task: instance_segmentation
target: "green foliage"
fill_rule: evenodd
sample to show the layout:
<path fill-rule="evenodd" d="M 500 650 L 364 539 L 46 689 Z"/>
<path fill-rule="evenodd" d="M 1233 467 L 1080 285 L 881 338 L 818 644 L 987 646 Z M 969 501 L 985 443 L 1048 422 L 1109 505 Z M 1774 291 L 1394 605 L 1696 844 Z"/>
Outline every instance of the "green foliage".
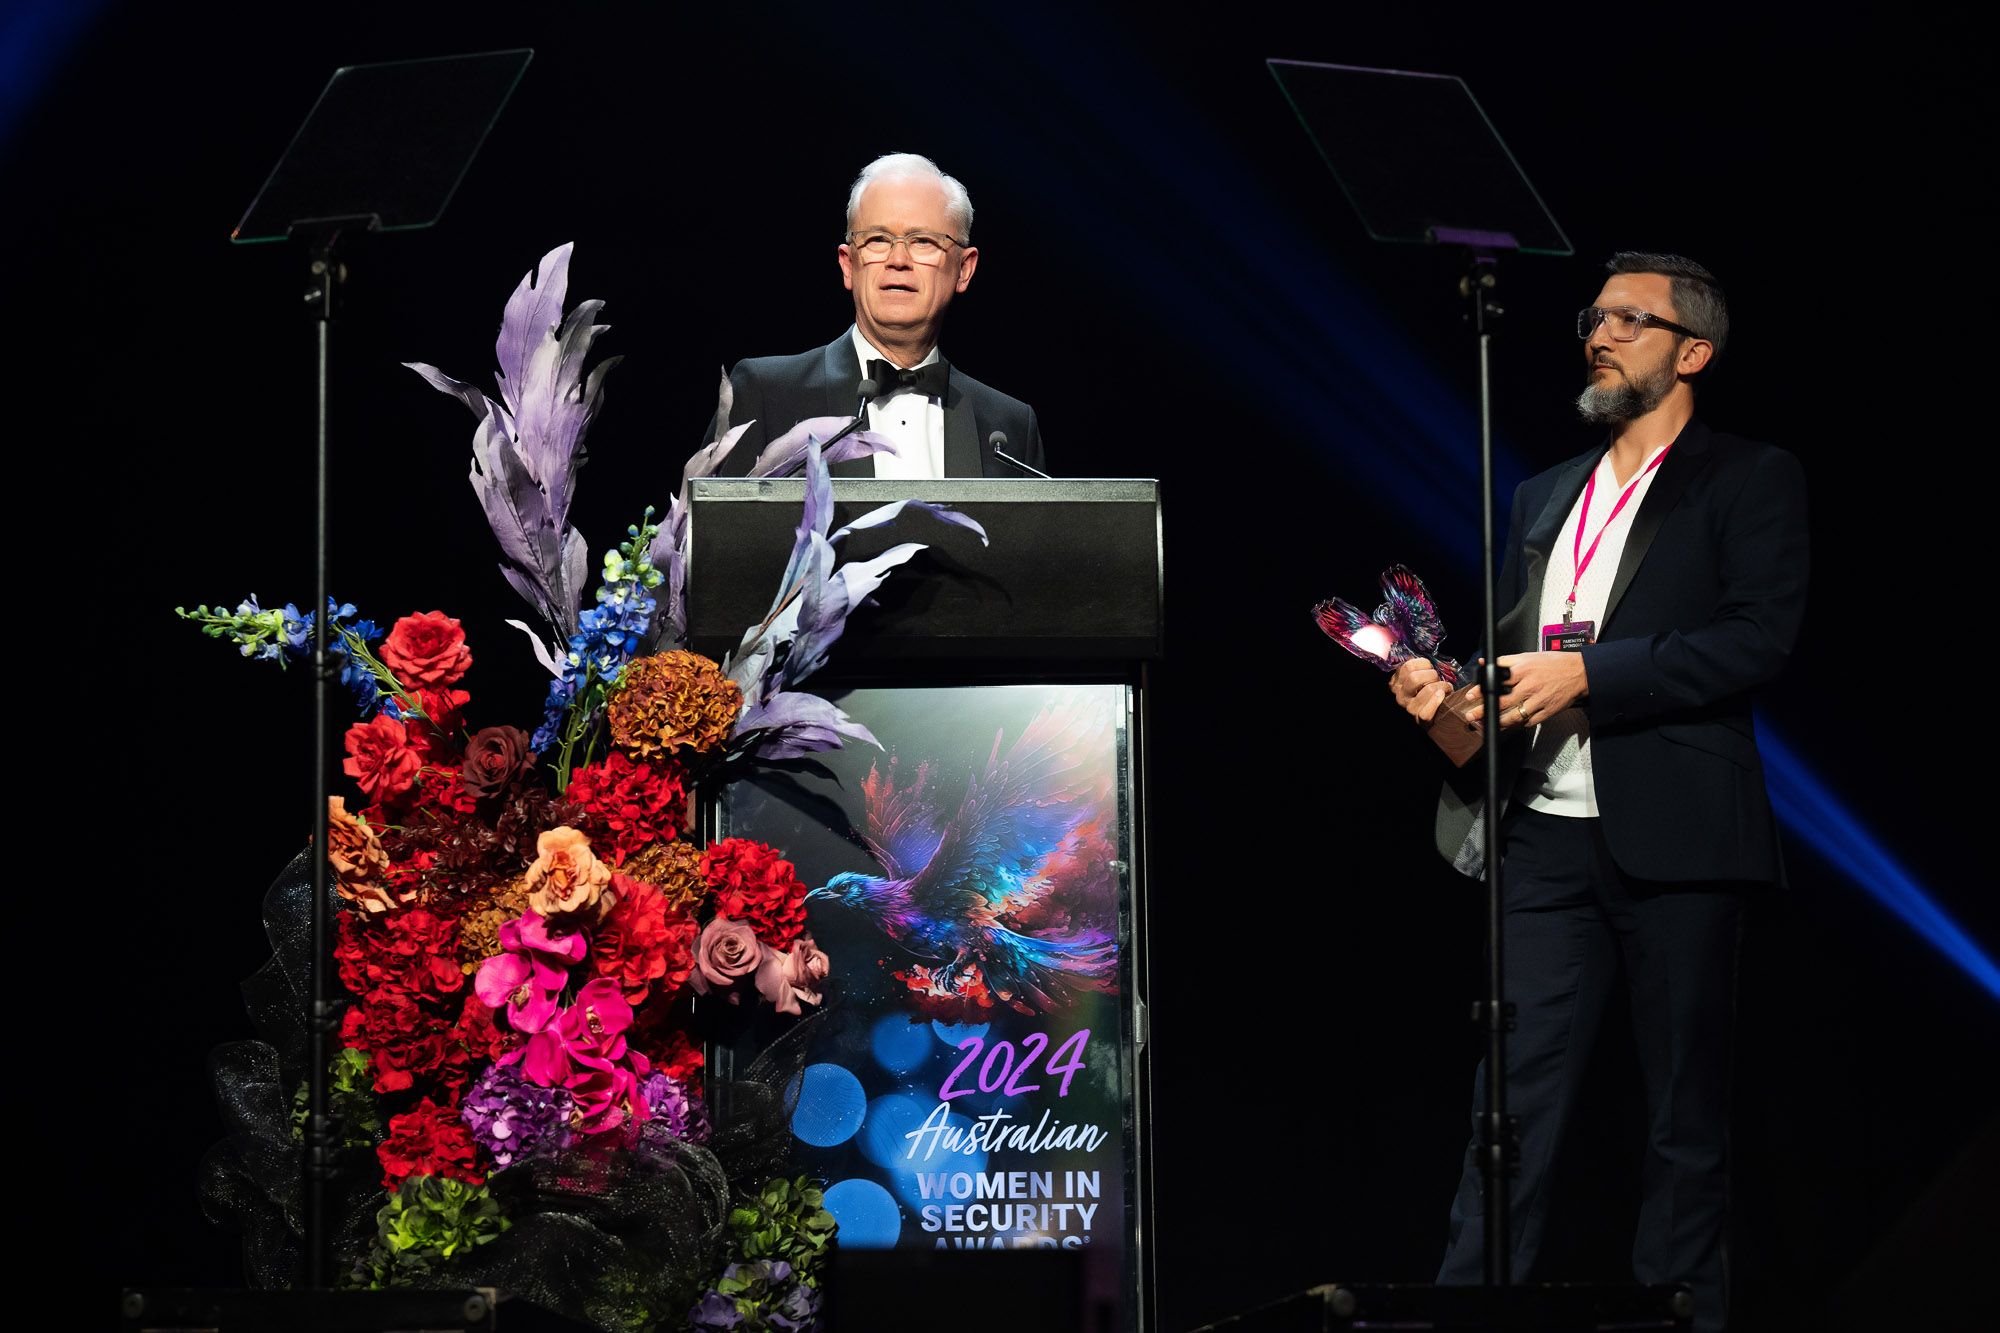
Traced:
<path fill-rule="evenodd" d="M 347 1148 L 372 1148 L 383 1140 L 386 1130 L 379 1106 L 373 1093 L 369 1054 L 347 1047 L 337 1053 L 330 1063 L 329 1110 L 343 1127 L 341 1146 Z M 291 1112 L 291 1132 L 294 1142 L 302 1142 L 309 1106 L 309 1084 L 302 1082 L 294 1095 Z"/>
<path fill-rule="evenodd" d="M 735 1252 L 747 1263 L 763 1259 L 788 1262 L 804 1283 L 816 1286 L 819 1272 L 838 1228 L 833 1215 L 825 1209 L 823 1191 L 811 1177 L 803 1176 L 789 1180 L 780 1176 L 767 1181 L 756 1195 L 741 1202 L 727 1220 Z"/>
<path fill-rule="evenodd" d="M 350 1284 L 371 1289 L 420 1284 L 439 1265 L 496 1238 L 511 1225 L 487 1187 L 436 1176 L 408 1176 L 377 1214 L 376 1242 L 358 1263 Z"/>

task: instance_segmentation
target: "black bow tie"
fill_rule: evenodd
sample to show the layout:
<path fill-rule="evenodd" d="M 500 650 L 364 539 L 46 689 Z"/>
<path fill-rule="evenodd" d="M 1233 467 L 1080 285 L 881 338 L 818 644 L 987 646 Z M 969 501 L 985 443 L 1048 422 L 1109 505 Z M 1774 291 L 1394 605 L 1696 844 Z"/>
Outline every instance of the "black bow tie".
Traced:
<path fill-rule="evenodd" d="M 917 368 L 909 369 L 898 368 L 885 360 L 871 359 L 866 364 L 865 375 L 879 386 L 880 396 L 884 397 L 906 390 L 912 390 L 925 397 L 942 399 L 946 396 L 950 367 L 941 359 Z"/>

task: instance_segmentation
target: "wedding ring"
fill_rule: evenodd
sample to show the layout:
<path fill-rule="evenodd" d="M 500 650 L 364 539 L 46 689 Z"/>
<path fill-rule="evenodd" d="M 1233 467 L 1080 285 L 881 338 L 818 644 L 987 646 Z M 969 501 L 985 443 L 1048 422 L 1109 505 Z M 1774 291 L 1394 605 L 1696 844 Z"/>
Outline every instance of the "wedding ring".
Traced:
<path fill-rule="evenodd" d="M 1525 705 L 1518 705 L 1516 710 L 1522 724 L 1525 725 L 1529 723 L 1530 719 L 1530 714 Z"/>

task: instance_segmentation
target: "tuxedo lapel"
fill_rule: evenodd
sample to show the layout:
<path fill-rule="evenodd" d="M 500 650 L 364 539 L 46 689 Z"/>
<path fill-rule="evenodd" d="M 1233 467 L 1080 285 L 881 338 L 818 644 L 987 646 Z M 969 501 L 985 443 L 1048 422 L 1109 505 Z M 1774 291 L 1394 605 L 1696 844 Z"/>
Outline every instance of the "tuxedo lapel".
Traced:
<path fill-rule="evenodd" d="M 852 327 L 823 350 L 822 415 L 848 417 L 854 416 L 858 400 L 861 370 L 853 341 Z M 875 474 L 872 459 L 860 458 L 833 464 L 830 469 L 831 476 L 872 478 Z"/>
<path fill-rule="evenodd" d="M 1603 633 L 1665 519 L 1681 499 L 1694 477 L 1706 466 L 1710 458 L 1707 427 L 1691 419 L 1662 462 L 1629 531 L 1607 600 L 1599 633 Z"/>
<path fill-rule="evenodd" d="M 957 377 L 948 379 L 943 406 L 944 430 L 943 453 L 943 469 L 945 477 L 980 477 L 984 473 L 979 427 L 973 407 Z"/>
<path fill-rule="evenodd" d="M 1601 450 L 1572 461 L 1555 479 L 1550 494 L 1523 540 L 1523 598 L 1502 615 L 1496 630 L 1501 653 L 1532 651 L 1540 646 L 1538 619 L 1551 552 L 1564 523 L 1601 455 Z"/>

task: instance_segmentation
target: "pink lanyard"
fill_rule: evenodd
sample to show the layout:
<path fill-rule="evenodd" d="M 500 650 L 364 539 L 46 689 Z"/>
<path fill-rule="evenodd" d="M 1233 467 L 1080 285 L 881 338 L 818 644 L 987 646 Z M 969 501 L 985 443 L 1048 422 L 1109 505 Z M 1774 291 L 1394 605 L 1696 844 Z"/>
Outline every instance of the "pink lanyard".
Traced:
<path fill-rule="evenodd" d="M 1565 605 L 1564 624 L 1571 623 L 1576 602 L 1578 585 L 1592 560 L 1605 532 L 1623 509 L 1645 477 L 1662 463 L 1671 448 L 1669 444 L 1626 487 L 1586 551 L 1582 544 L 1595 485 L 1596 468 L 1592 472 L 1584 492 L 1573 545 L 1573 582 Z"/>

